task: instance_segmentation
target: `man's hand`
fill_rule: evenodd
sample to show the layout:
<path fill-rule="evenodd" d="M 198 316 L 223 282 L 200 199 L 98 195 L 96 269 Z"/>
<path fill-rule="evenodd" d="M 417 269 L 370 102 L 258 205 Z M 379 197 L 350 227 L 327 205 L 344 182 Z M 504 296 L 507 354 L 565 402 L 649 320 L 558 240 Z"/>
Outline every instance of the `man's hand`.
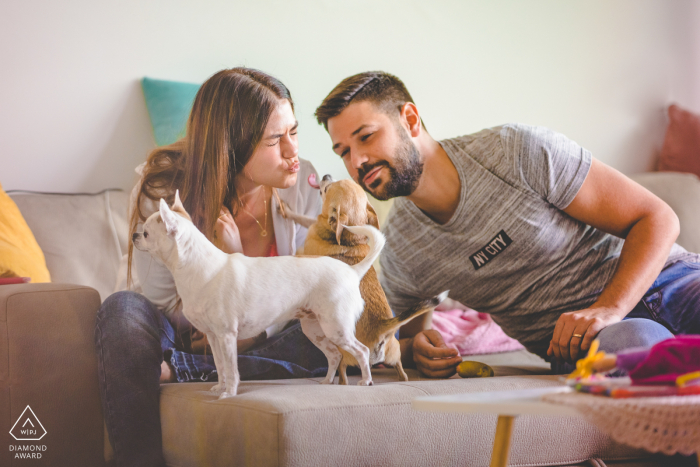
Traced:
<path fill-rule="evenodd" d="M 604 307 L 596 307 L 562 314 L 557 321 L 547 354 L 557 359 L 573 363 L 589 349 L 591 344 L 601 330 L 606 327 L 622 320 L 621 313 L 615 309 Z"/>
<path fill-rule="evenodd" d="M 231 213 L 228 208 L 222 207 L 219 218 L 217 220 L 215 225 L 213 242 L 219 249 L 228 254 L 237 253 L 243 253 L 243 249 L 239 231 Z"/>
<path fill-rule="evenodd" d="M 438 331 L 431 329 L 420 332 L 414 336 L 411 347 L 414 361 L 417 369 L 426 376 L 434 378 L 446 378 L 451 376 L 456 373 L 456 366 L 463 361 L 457 350 L 449 347 L 445 344 L 441 335 Z"/>

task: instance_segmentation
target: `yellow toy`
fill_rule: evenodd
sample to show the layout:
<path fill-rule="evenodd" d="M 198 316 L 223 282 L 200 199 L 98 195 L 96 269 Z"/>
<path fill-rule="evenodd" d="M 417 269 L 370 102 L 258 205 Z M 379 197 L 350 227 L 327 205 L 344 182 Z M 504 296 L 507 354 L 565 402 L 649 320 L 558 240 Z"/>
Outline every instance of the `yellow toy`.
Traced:
<path fill-rule="evenodd" d="M 457 366 L 457 373 L 463 378 L 488 377 L 494 377 L 494 370 L 489 366 L 485 364 L 480 362 L 470 361 L 464 361 Z"/>
<path fill-rule="evenodd" d="M 597 368 L 595 368 L 597 363 L 601 362 L 606 356 L 605 352 L 603 351 L 598 352 L 599 344 L 599 340 L 595 339 L 592 343 L 590 348 L 586 357 L 577 361 L 576 366 L 576 370 L 567 377 L 567 380 L 576 379 L 583 379 L 591 377 L 596 372 Z"/>

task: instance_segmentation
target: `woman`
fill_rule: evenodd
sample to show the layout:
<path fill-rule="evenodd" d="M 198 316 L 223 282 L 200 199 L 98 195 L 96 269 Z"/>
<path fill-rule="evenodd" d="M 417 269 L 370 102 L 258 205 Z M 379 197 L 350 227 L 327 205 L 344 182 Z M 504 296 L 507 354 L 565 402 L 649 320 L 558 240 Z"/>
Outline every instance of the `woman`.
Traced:
<path fill-rule="evenodd" d="M 306 183 L 307 176 L 316 173 L 310 163 L 298 158 L 297 123 L 289 90 L 279 81 L 259 71 L 242 67 L 218 72 L 204 83 L 196 96 L 183 140 L 153 151 L 140 169 L 141 179 L 132 193 L 130 237 L 156 208 L 161 197 L 172 204 L 176 188 L 195 225 L 224 252 L 256 256 L 291 255 L 304 243 L 306 230 L 281 217 L 277 210 L 280 199 L 297 211 L 315 217 L 321 210 L 319 193 Z M 118 292 L 106 299 L 97 315 L 96 336 L 101 394 L 107 429 L 117 465 L 163 465 L 159 404 L 159 382 L 216 381 L 216 371 L 204 337 L 185 320 L 172 276 L 164 266 L 130 244 L 128 258 L 128 284 L 134 271 L 143 293 Z M 319 376 L 325 374 L 327 363 L 325 356 L 302 334 L 298 322 L 267 329 L 260 337 L 239 341 L 239 372 L 242 380 Z"/>

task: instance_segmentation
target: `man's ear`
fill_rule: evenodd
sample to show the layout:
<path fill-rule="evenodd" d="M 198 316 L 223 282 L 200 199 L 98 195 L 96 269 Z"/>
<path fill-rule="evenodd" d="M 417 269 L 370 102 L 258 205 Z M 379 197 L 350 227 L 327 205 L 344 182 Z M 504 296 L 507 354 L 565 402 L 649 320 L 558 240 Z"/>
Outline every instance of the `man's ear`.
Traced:
<path fill-rule="evenodd" d="M 176 215 L 172 212 L 163 198 L 160 199 L 159 211 L 164 224 L 166 228 L 166 231 L 169 236 L 174 236 L 177 232 L 177 219 Z"/>
<path fill-rule="evenodd" d="M 401 109 L 400 118 L 406 123 L 409 136 L 414 137 L 414 138 L 419 136 L 422 129 L 422 121 L 416 105 L 411 102 L 406 102 Z"/>
<path fill-rule="evenodd" d="M 374 210 L 372 206 L 368 201 L 367 206 L 367 211 L 368 223 L 378 229 L 379 229 L 378 217 L 375 210 Z"/>

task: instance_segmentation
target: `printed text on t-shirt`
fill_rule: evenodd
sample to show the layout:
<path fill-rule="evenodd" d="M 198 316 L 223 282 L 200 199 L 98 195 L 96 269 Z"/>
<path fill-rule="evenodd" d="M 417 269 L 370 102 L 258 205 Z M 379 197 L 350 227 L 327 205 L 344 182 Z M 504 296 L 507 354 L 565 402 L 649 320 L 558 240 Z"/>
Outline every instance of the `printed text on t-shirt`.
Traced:
<path fill-rule="evenodd" d="M 470 256 L 470 259 L 476 271 L 477 270 L 486 264 L 512 243 L 511 238 L 506 234 L 504 230 L 501 230 L 489 243 L 478 251 Z"/>

